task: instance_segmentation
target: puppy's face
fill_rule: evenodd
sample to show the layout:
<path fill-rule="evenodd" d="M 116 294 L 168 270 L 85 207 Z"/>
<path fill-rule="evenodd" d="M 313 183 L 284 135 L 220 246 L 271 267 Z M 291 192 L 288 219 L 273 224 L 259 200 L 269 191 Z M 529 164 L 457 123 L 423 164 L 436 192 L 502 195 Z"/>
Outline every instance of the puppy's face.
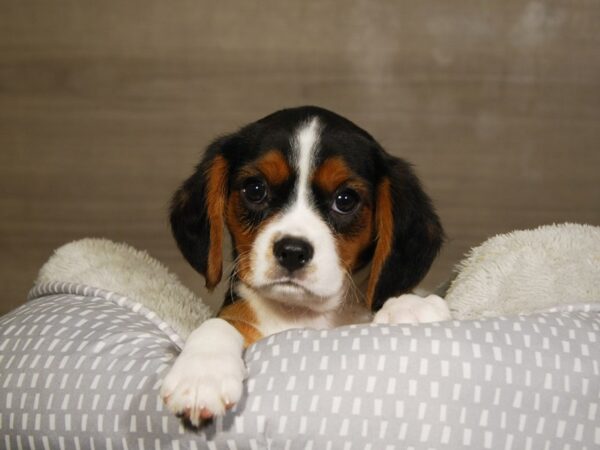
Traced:
<path fill-rule="evenodd" d="M 183 253 L 196 269 L 206 276 L 208 287 L 214 286 L 221 277 L 221 245 L 223 224 L 227 225 L 234 243 L 235 278 L 262 297 L 319 311 L 336 309 L 343 300 L 350 283 L 350 274 L 372 260 L 372 268 L 367 295 L 368 305 L 377 310 L 387 298 L 410 289 L 424 276 L 442 241 L 441 226 L 416 178 L 406 163 L 387 154 L 370 135 L 346 119 L 320 108 L 303 107 L 274 113 L 211 145 L 194 175 L 187 180 L 174 197 L 171 218 L 174 234 Z"/>
<path fill-rule="evenodd" d="M 362 262 L 360 256 L 369 246 L 373 238 L 372 180 L 359 165 L 352 166 L 351 153 L 337 142 L 329 142 L 326 136 L 335 130 L 326 130 L 324 120 L 315 115 L 288 125 L 278 143 L 271 140 L 271 133 L 267 134 L 265 141 L 257 143 L 258 150 L 253 158 L 235 169 L 227 203 L 226 221 L 233 238 L 237 253 L 237 274 L 240 280 L 264 297 L 317 310 L 329 310 L 337 306 L 348 288 L 349 274 Z M 368 147 L 356 150 L 361 152 L 363 161 L 372 157 Z M 356 148 L 357 136 L 351 136 L 353 130 L 347 130 L 349 140 Z M 272 131 L 280 123 L 276 120 L 268 126 Z"/>

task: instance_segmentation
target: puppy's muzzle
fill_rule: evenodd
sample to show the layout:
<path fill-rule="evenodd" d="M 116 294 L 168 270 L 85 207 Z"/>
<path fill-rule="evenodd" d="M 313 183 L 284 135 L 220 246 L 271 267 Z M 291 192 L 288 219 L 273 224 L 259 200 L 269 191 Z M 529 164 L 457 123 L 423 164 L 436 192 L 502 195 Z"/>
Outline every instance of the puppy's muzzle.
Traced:
<path fill-rule="evenodd" d="M 273 252 L 280 266 L 288 270 L 290 273 L 300 269 L 307 265 L 313 257 L 314 250 L 311 244 L 305 240 L 299 238 L 287 236 L 274 243 Z"/>

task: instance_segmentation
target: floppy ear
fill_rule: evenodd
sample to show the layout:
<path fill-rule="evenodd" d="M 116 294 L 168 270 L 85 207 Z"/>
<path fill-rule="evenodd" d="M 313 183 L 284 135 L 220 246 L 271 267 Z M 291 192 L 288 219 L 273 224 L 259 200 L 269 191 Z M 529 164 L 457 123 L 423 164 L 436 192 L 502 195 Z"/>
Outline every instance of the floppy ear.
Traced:
<path fill-rule="evenodd" d="M 179 248 L 186 259 L 194 268 L 205 277 L 207 288 L 212 289 L 220 282 L 222 274 L 222 247 L 224 220 L 228 181 L 228 164 L 223 154 L 223 150 L 228 140 L 228 136 L 217 140 L 209 146 L 202 161 L 197 167 L 193 175 L 185 181 L 173 196 L 170 215 L 171 228 Z"/>
<path fill-rule="evenodd" d="M 380 181 L 377 187 L 376 198 L 375 223 L 377 238 L 367 292 L 367 300 L 372 310 L 376 311 L 381 308 L 387 299 L 407 292 L 421 281 L 428 271 L 443 242 L 444 234 L 441 224 L 428 196 L 424 192 L 416 176 L 407 162 L 393 157 L 384 155 L 386 174 Z"/>

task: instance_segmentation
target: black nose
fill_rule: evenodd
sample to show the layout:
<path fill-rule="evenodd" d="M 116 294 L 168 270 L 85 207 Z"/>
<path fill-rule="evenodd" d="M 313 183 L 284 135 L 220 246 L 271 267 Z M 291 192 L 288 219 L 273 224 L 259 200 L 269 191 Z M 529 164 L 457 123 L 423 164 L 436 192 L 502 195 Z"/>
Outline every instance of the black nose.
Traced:
<path fill-rule="evenodd" d="M 273 249 L 274 254 L 281 266 L 292 272 L 301 268 L 307 264 L 312 259 L 313 253 L 313 247 L 306 241 L 298 238 L 288 237 L 284 237 L 275 243 Z"/>

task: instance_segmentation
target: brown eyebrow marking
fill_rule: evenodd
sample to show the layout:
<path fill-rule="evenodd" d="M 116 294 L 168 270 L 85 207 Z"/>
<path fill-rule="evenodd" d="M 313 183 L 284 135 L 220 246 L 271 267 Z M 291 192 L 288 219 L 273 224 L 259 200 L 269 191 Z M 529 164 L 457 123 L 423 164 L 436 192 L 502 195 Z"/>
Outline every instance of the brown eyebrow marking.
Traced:
<path fill-rule="evenodd" d="M 257 161 L 254 165 L 264 176 L 270 185 L 277 185 L 282 183 L 291 177 L 291 170 L 286 159 L 281 151 L 274 149 L 269 151 Z"/>
<path fill-rule="evenodd" d="M 315 170 L 312 181 L 321 189 L 331 194 L 343 184 L 354 189 L 366 199 L 368 196 L 369 190 L 365 182 L 353 172 L 342 158 L 338 156 L 334 156 L 327 159 Z"/>
<path fill-rule="evenodd" d="M 343 183 L 353 177 L 353 173 L 342 158 L 337 156 L 326 159 L 319 167 L 318 167 L 313 176 L 313 182 L 326 192 L 333 192 Z"/>

